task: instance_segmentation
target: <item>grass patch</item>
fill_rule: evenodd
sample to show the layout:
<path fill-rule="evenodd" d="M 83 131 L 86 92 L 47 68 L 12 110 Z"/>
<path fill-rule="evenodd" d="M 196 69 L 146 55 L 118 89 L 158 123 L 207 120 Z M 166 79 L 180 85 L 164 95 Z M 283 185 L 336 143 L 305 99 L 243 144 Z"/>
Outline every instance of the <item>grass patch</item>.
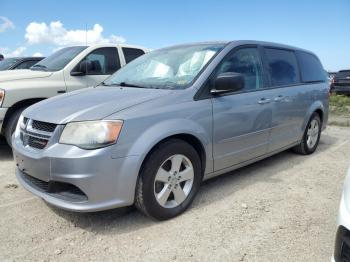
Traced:
<path fill-rule="evenodd" d="M 331 95 L 329 101 L 330 110 L 332 113 L 344 115 L 350 115 L 350 96 L 338 95 Z"/>

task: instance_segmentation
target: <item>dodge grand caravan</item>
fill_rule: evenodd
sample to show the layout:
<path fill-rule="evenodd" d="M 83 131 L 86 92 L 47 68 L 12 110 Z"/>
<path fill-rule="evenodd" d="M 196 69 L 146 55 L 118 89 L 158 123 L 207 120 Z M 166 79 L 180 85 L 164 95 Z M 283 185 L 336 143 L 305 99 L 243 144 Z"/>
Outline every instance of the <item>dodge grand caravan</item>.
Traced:
<path fill-rule="evenodd" d="M 27 107 L 39 101 L 56 95 L 99 84 L 118 69 L 135 58 L 144 54 L 147 50 L 143 48 L 129 45 L 102 44 L 87 46 L 75 46 L 63 48 L 33 66 L 30 70 L 12 71 L 6 71 L 0 72 L 0 134 L 4 135 L 9 145 L 11 145 L 11 137 L 14 131 L 19 117 L 22 111 Z"/>
<path fill-rule="evenodd" d="M 13 139 L 14 156 L 16 163 L 16 175 L 20 183 L 28 190 L 55 206 L 74 211 L 98 211 L 135 204 L 142 213 L 161 220 L 172 218 L 188 208 L 198 191 L 202 180 L 225 173 L 290 148 L 298 153 L 306 155 L 315 151 L 328 118 L 328 100 L 329 90 L 325 73 L 319 59 L 311 52 L 297 48 L 273 43 L 250 41 L 216 42 L 182 45 L 153 51 L 136 59 L 118 71 L 99 86 L 77 91 L 40 102 L 24 111 L 20 118 Z"/>

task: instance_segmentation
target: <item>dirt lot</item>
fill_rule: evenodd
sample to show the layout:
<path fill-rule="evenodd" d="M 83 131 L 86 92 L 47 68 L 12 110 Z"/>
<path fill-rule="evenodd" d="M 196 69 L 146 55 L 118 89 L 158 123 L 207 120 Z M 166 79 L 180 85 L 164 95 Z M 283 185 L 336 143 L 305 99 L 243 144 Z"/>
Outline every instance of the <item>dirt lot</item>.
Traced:
<path fill-rule="evenodd" d="M 14 165 L 10 151 L 6 146 L 0 146 L 0 261 L 20 261 L 25 260 L 48 261 L 96 260 L 111 261 L 306 261 L 329 261 L 332 253 L 337 211 L 344 177 L 350 164 L 350 128 L 330 126 L 323 134 L 317 152 L 311 156 L 300 156 L 287 151 L 242 169 L 227 174 L 204 183 L 199 194 L 191 208 L 181 216 L 166 222 L 154 222 L 132 209 L 124 209 L 92 214 L 79 214 L 63 211 L 49 206 L 23 189 L 16 181 L 14 173 Z"/>

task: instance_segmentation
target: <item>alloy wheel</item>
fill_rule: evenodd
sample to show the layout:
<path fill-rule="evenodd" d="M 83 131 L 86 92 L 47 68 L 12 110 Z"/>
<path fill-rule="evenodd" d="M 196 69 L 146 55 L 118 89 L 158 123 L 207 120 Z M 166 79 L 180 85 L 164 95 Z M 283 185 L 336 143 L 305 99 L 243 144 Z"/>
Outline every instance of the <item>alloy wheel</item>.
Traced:
<path fill-rule="evenodd" d="M 193 166 L 190 160 L 185 156 L 181 154 L 177 154 L 170 157 L 163 162 L 159 168 L 156 174 L 154 184 L 154 194 L 157 201 L 162 207 L 167 208 L 173 208 L 178 206 L 186 200 L 191 191 L 193 185 L 194 177 L 194 171 Z"/>
<path fill-rule="evenodd" d="M 307 140 L 306 138 L 308 148 L 313 148 L 317 142 L 319 134 L 319 122 L 315 119 L 313 119 L 310 123 L 308 127 L 307 134 Z"/>

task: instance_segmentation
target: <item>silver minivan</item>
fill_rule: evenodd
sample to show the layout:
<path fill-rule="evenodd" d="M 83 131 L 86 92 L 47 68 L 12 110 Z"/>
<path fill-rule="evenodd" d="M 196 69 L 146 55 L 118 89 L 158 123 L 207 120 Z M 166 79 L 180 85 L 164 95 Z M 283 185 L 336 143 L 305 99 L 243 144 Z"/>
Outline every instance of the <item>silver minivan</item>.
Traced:
<path fill-rule="evenodd" d="M 136 59 L 118 71 L 99 86 L 70 93 L 43 101 L 25 110 L 20 118 L 12 141 L 18 181 L 28 190 L 51 204 L 65 209 L 77 211 L 98 211 L 135 204 L 144 214 L 160 220 L 168 219 L 180 214 L 189 207 L 198 191 L 202 181 L 249 164 L 290 148 L 298 153 L 306 155 L 315 152 L 322 130 L 326 127 L 328 116 L 328 102 L 329 90 L 325 73 L 319 59 L 311 52 L 289 46 L 259 41 L 234 41 L 230 42 L 211 42 L 181 45 L 153 51 Z"/>

